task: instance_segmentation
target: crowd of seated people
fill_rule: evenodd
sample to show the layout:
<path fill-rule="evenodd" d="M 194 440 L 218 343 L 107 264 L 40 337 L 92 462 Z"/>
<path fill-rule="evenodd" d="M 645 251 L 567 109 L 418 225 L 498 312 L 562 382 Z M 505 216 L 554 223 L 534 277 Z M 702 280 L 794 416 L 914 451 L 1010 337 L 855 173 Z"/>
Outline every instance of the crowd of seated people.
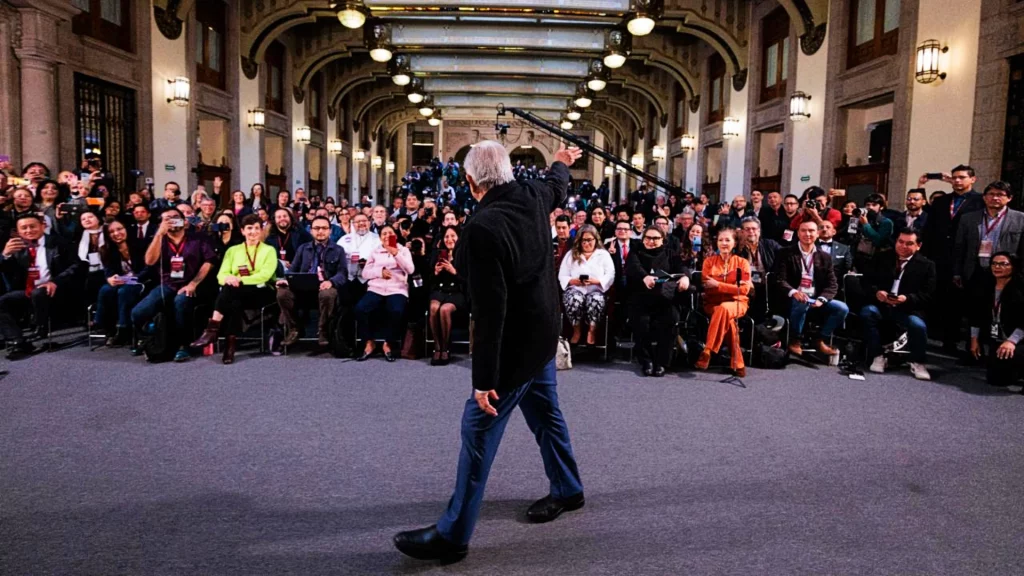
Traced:
<path fill-rule="evenodd" d="M 991 384 L 1012 386 L 1022 374 L 1016 346 L 1024 334 L 1024 294 L 1019 277 L 1024 248 L 1024 213 L 1012 208 L 1015 190 L 998 180 L 977 191 L 973 168 L 959 165 L 941 177 L 951 190 L 926 198 L 927 174 L 904 198 L 905 211 L 891 210 L 886 196 L 872 193 L 856 202 L 843 191 L 811 187 L 798 194 L 756 191 L 723 204 L 698 193 L 668 194 L 643 184 L 618 206 L 607 201 L 607 184 L 578 183 L 551 216 L 553 255 L 569 343 L 585 346 L 598 345 L 606 330 L 631 339 L 643 375 L 663 376 L 681 342 L 700 341 L 702 350 L 689 360 L 698 369 L 709 369 L 715 355 L 728 350 L 728 368 L 740 376 L 746 372 L 739 319 L 759 324 L 781 318 L 785 325 L 785 349 L 791 357 L 837 356 L 841 342 L 859 342 L 866 370 L 884 373 L 894 357 L 904 356 L 914 377 L 927 380 L 929 337 L 964 364 L 984 364 Z M 465 321 L 471 306 L 454 263 L 462 224 L 473 215 L 460 165 L 451 160 L 409 173 L 389 206 L 365 196 L 359 204 L 307 196 L 303 189 L 268 194 L 259 182 L 246 191 L 201 187 L 184 199 L 178 183 L 166 182 L 158 198 L 150 187 L 111 198 L 112 183 L 98 170 L 63 172 L 52 179 L 48 167 L 32 162 L 18 178 L 2 174 L 0 335 L 12 357 L 34 352 L 33 340 L 48 334 L 54 321 L 78 316 L 89 306 L 91 327 L 111 347 L 125 346 L 137 355 L 158 314 L 174 337 L 175 361 L 185 361 L 223 339 L 222 362 L 232 363 L 250 311 L 272 308 L 285 349 L 301 340 L 309 313 L 317 315 L 314 338 L 319 348 L 347 335 L 332 328 L 337 317 L 351 318 L 357 360 L 367 360 L 379 352 L 393 362 L 410 334 L 430 334 L 432 366 L 450 363 L 453 323 Z M 545 170 L 516 166 L 517 178 L 544 177 Z M 697 316 L 705 320 L 699 331 L 683 320 Z M 206 326 L 194 326 L 200 310 Z"/>

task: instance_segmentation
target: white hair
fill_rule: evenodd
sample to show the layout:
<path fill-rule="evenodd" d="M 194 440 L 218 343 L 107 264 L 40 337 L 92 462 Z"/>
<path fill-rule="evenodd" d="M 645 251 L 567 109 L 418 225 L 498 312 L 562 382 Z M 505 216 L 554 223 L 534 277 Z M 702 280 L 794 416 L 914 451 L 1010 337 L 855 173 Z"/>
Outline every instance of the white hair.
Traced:
<path fill-rule="evenodd" d="M 478 143 L 470 150 L 465 159 L 465 169 L 467 174 L 472 177 L 477 186 L 483 190 L 487 190 L 513 181 L 514 177 L 509 155 L 503 145 L 496 141 L 486 140 Z"/>

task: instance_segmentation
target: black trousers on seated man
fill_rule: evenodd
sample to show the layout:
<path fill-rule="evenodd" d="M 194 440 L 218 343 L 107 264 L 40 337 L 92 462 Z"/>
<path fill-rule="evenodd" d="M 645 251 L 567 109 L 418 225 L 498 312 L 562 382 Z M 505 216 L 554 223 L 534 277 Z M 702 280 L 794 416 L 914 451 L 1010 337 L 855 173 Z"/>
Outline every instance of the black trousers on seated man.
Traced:
<path fill-rule="evenodd" d="M 540 448 L 546 474 L 550 482 L 550 495 L 558 501 L 582 494 L 583 488 L 572 449 L 567 426 L 559 407 L 556 386 L 556 366 L 553 358 L 533 379 L 514 389 L 501 393 L 499 399 L 490 401 L 498 414 L 495 418 L 482 411 L 472 396 L 466 403 L 462 419 L 462 442 L 455 490 L 446 510 L 437 524 L 437 532 L 447 540 L 458 545 L 466 545 L 470 541 L 479 513 L 489 472 L 510 416 L 518 405 Z"/>
<path fill-rule="evenodd" d="M 319 312 L 318 327 L 318 334 L 328 334 L 328 323 L 333 316 L 338 298 L 338 290 L 332 287 L 325 290 L 321 290 L 315 294 L 309 291 L 301 291 L 297 292 L 286 286 L 278 286 L 277 291 L 277 301 L 280 307 L 280 316 L 279 320 L 287 333 L 296 327 L 295 311 L 296 305 L 306 308 L 312 308 L 315 301 Z"/>
<path fill-rule="evenodd" d="M 50 314 L 50 309 L 57 294 L 51 298 L 47 293 L 46 289 L 41 287 L 33 290 L 30 297 L 24 290 L 13 291 L 0 296 L 0 335 L 5 340 L 12 342 L 20 340 L 22 332 L 18 321 L 30 313 L 34 313 L 37 330 L 42 331 L 48 330 Z"/>
<path fill-rule="evenodd" d="M 225 336 L 238 336 L 242 334 L 243 315 L 245 310 L 261 309 L 265 306 L 274 302 L 275 298 L 275 292 L 272 288 L 265 286 L 256 286 L 242 285 L 235 287 L 226 285 L 222 287 L 215 303 L 215 310 L 224 315 Z"/>

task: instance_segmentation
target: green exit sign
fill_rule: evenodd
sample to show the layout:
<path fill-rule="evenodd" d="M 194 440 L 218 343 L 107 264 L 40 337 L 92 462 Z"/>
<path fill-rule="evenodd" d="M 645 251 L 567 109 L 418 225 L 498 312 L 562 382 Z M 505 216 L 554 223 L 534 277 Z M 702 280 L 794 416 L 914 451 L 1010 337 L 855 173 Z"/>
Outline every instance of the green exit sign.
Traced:
<path fill-rule="evenodd" d="M 809 182 L 810 180 L 810 176 L 808 175 L 804 175 L 800 177 L 800 181 L 803 182 Z"/>
<path fill-rule="evenodd" d="M 165 168 L 164 166 L 165 171 L 171 172 L 176 170 L 176 166 L 175 165 L 165 164 Z"/>

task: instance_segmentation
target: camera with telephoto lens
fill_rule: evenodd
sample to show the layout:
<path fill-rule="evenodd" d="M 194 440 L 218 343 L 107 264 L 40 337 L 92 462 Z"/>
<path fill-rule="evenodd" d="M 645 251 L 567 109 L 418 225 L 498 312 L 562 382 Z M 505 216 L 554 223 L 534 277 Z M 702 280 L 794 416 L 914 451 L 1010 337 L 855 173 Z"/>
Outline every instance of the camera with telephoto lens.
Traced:
<path fill-rule="evenodd" d="M 864 209 L 860 208 L 855 208 L 853 211 L 852 216 L 855 218 L 859 218 L 863 216 L 865 212 Z"/>
<path fill-rule="evenodd" d="M 805 208 L 817 210 L 820 207 L 815 199 L 807 199 L 804 204 Z"/>

